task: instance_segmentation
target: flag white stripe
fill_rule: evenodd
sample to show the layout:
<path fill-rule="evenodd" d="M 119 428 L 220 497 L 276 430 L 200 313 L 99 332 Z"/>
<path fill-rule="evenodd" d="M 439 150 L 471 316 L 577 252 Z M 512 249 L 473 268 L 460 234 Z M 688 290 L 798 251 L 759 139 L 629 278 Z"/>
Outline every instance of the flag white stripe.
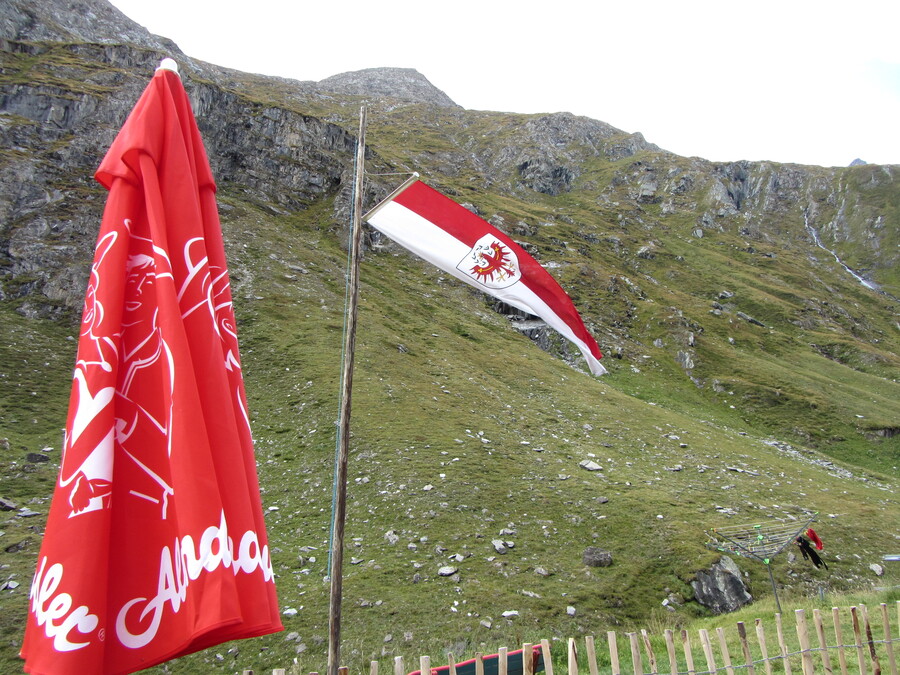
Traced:
<path fill-rule="evenodd" d="M 472 278 L 456 269 L 456 264 L 470 252 L 471 248 L 417 213 L 396 202 L 392 201 L 381 208 L 368 222 L 391 239 L 430 262 L 468 283 L 474 282 Z"/>

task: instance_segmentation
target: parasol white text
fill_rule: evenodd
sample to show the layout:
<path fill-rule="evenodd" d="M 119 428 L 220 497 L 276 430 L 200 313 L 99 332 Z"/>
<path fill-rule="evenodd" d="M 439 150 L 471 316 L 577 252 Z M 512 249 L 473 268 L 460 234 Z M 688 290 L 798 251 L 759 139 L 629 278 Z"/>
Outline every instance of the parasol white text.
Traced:
<path fill-rule="evenodd" d="M 243 534 L 236 555 L 233 541 L 228 535 L 226 519 L 223 510 L 219 526 L 210 526 L 202 533 L 198 547 L 190 535 L 175 540 L 173 550 L 166 546 L 161 551 L 157 591 L 156 597 L 149 599 L 142 597 L 132 599 L 124 604 L 118 614 L 116 622 L 116 633 L 119 640 L 125 647 L 140 648 L 148 644 L 154 639 L 161 624 L 165 604 L 170 602 L 173 613 L 177 613 L 187 597 L 188 586 L 199 577 L 202 572 L 212 572 L 218 568 L 232 568 L 235 575 L 241 572 L 248 574 L 260 569 L 266 582 L 274 577 L 268 546 L 261 546 L 256 532 L 249 530 Z M 129 614 L 133 606 L 136 610 L 138 622 L 144 625 L 149 615 L 149 624 L 144 631 L 133 634 L 129 628 Z"/>
<path fill-rule="evenodd" d="M 52 565 L 45 571 L 47 560 L 46 555 L 42 560 L 32 584 L 30 594 L 31 605 L 38 627 L 43 625 L 46 636 L 53 639 L 53 647 L 56 651 L 65 652 L 76 650 L 87 646 L 90 642 L 70 642 L 69 637 L 72 630 L 77 628 L 80 633 L 86 635 L 96 628 L 99 621 L 97 615 L 90 613 L 88 607 L 83 605 L 72 610 L 72 596 L 65 592 L 54 595 L 61 581 L 63 574 L 63 566 L 58 563 Z"/>

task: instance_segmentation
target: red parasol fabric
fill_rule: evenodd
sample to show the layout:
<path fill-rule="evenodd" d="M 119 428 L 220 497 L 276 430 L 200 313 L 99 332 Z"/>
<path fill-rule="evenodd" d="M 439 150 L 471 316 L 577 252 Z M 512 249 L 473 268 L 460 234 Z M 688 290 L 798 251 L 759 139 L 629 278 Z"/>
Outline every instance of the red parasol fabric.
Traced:
<path fill-rule="evenodd" d="M 61 465 L 30 596 L 29 614 L 22 650 L 26 671 L 34 673 L 129 673 L 229 640 L 261 635 L 282 630 L 260 497 L 213 177 L 187 94 L 176 72 L 161 68 L 153 77 L 97 171 L 95 178 L 109 190 L 85 301 Z"/>

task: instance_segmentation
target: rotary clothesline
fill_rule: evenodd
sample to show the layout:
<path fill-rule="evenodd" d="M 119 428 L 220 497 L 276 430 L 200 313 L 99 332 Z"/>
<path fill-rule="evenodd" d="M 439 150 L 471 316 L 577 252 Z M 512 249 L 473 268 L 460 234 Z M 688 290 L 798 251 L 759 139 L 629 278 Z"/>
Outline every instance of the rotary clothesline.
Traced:
<path fill-rule="evenodd" d="M 714 528 L 708 531 L 710 547 L 746 557 L 751 557 L 768 564 L 770 559 L 779 553 L 799 536 L 808 529 L 809 525 L 816 520 L 816 513 L 804 521 L 779 522 L 762 524 L 726 526 Z"/>

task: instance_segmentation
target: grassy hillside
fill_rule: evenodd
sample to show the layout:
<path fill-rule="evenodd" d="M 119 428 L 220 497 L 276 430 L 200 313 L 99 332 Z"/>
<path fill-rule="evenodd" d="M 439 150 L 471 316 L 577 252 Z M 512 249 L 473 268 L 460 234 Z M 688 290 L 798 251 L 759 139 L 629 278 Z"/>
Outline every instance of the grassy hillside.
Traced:
<path fill-rule="evenodd" d="M 837 463 L 801 446 L 792 451 L 765 443 L 777 425 L 763 405 L 746 410 L 759 385 L 741 384 L 741 369 L 783 377 L 764 351 L 734 347 L 729 377 L 712 403 L 693 386 L 679 387 L 683 376 L 662 348 L 608 362 L 611 375 L 595 379 L 540 350 L 490 310 L 479 295 L 404 254 L 366 255 L 363 265 L 351 456 L 344 628 L 346 657 L 364 660 L 428 644 L 463 650 L 520 641 L 527 635 L 563 636 L 660 620 L 662 600 L 673 594 L 683 602 L 677 621 L 704 613 L 691 600 L 690 579 L 718 556 L 704 546 L 707 527 L 820 513 L 819 531 L 827 542 L 828 573 L 782 557 L 774 567 L 779 584 L 805 593 L 864 587 L 876 580 L 866 568 L 885 552 L 885 532 L 900 520 L 895 480 L 857 465 Z M 181 660 L 169 672 L 275 667 L 297 656 L 311 668 L 322 667 L 327 631 L 327 552 L 342 324 L 344 250 L 329 225 L 330 204 L 287 218 L 276 218 L 224 194 L 228 248 L 259 467 L 281 605 L 298 613 L 285 619 L 287 633 L 231 645 Z M 72 326 L 23 320 L 6 302 L 3 308 L 3 433 L 10 441 L 3 467 L 5 497 L 45 515 L 52 487 L 74 346 Z M 40 516 L 25 519 L 10 511 L 3 529 L 5 575 L 22 584 L 3 596 L 5 659 L 12 665 L 39 540 Z M 824 378 L 823 407 L 844 399 L 831 386 L 844 381 L 844 396 L 856 395 L 856 409 L 873 415 L 868 398 L 896 405 L 888 382 L 802 351 L 780 361 L 795 377 Z M 582 551 L 593 544 L 613 552 L 614 566 L 600 570 L 583 567 Z M 770 594 L 763 566 L 742 561 L 753 595 Z M 25 454 L 51 445 L 49 463 L 29 463 Z M 501 556 L 490 542 L 498 538 L 515 543 Z M 590 473 L 578 465 L 593 458 L 604 470 Z M 458 567 L 458 577 L 438 577 L 442 565 Z M 510 620 L 500 615 L 509 609 L 520 613 Z"/>
<path fill-rule="evenodd" d="M 695 235 L 708 193 L 700 173 L 671 206 L 633 198 L 635 172 L 677 176 L 699 171 L 696 162 L 648 150 L 615 161 L 574 146 L 567 156 L 583 155 L 572 190 L 554 196 L 523 188 L 505 155 L 542 148 L 520 134 L 529 117 L 406 106 L 370 112 L 371 172 L 412 169 L 524 242 L 569 291 L 607 356 L 605 378 L 588 376 L 562 340 L 545 353 L 491 309 L 484 297 L 399 250 L 368 251 L 363 261 L 352 429 L 344 614 L 346 661 L 451 648 L 459 654 L 540 637 L 560 637 L 658 622 L 676 625 L 706 613 L 692 598 L 691 579 L 719 557 L 705 546 L 707 529 L 720 525 L 803 518 L 818 512 L 817 530 L 826 542 L 827 572 L 782 554 L 772 567 L 778 584 L 798 597 L 897 584 L 897 568 L 878 578 L 868 568 L 897 547 L 900 400 L 896 301 L 864 288 L 804 239 L 798 213 L 754 216 L 755 237 L 742 232 L 746 214 L 716 216 Z M 222 184 L 220 200 L 262 489 L 281 605 L 297 612 L 284 617 L 286 633 L 223 646 L 173 663 L 158 672 L 226 672 L 283 667 L 297 657 L 306 671 L 323 668 L 328 617 L 326 571 L 343 321 L 345 250 L 333 194 L 296 213 L 248 200 L 240 185 Z M 0 537 L 1 581 L 15 581 L 0 593 L 0 669 L 14 672 L 31 577 L 58 464 L 78 318 L 26 319 L 20 313 L 22 297 L 0 299 L 0 425 L 3 498 L 40 515 L 6 511 Z M 356 100 L 292 102 L 283 105 L 353 127 Z M 763 565 L 738 560 L 755 598 L 772 594 Z M 599 570 L 582 565 L 587 545 L 610 550 L 614 565 Z M 603 468 L 590 473 L 578 465 L 589 458 Z M 494 538 L 515 544 L 504 553 L 495 551 Z M 243 93 L 270 103 L 271 90 Z M 678 606 L 671 615 L 660 603 L 671 596 Z M 458 568 L 450 577 L 437 574 L 445 564 Z"/>

